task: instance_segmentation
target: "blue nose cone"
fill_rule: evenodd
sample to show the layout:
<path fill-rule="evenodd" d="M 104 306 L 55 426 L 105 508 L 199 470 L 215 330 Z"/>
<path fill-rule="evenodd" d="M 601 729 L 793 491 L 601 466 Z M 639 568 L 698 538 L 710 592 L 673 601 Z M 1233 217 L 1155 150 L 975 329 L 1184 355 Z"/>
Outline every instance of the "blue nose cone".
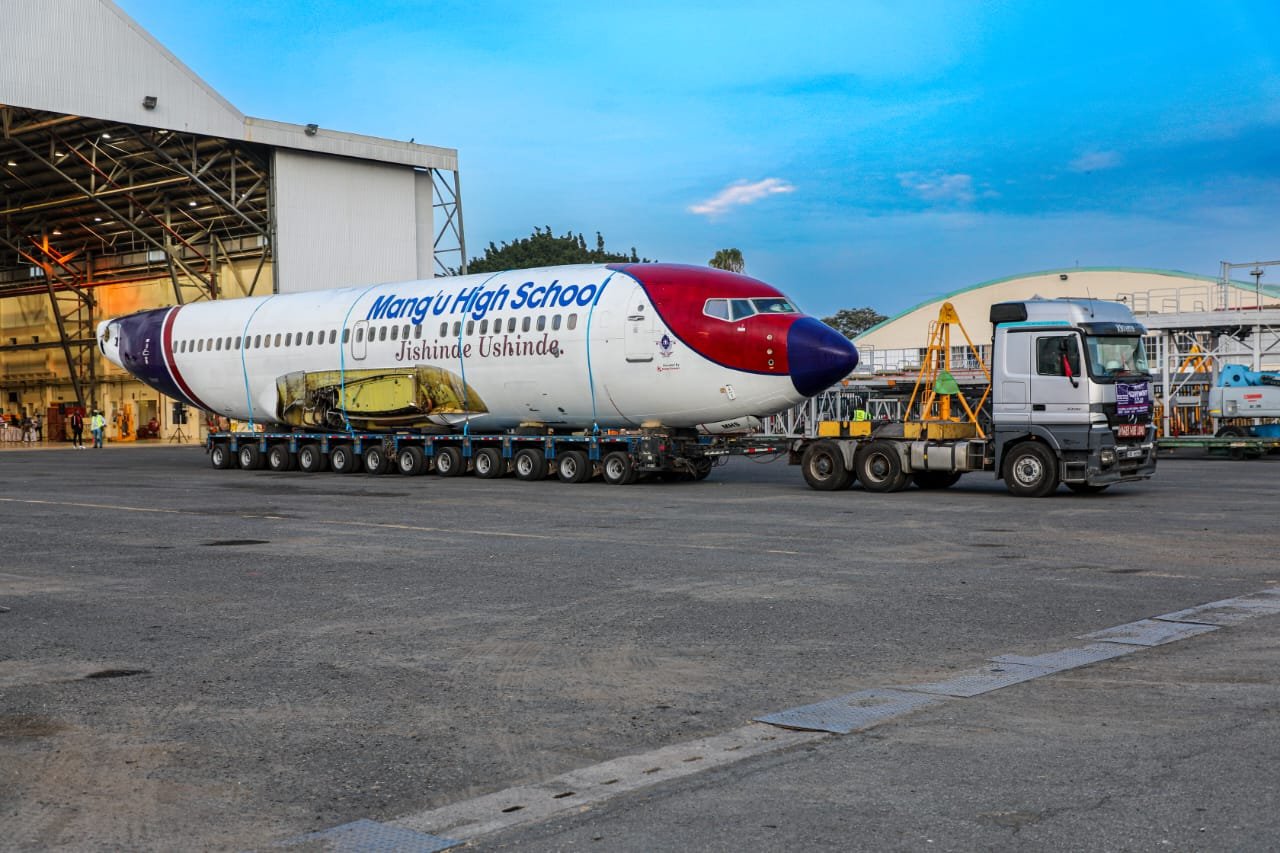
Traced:
<path fill-rule="evenodd" d="M 811 397 L 848 375 L 858 365 L 858 353 L 853 344 L 843 335 L 816 319 L 809 317 L 803 317 L 795 321 L 788 333 L 787 343 L 788 363 L 793 384 L 800 393 Z"/>

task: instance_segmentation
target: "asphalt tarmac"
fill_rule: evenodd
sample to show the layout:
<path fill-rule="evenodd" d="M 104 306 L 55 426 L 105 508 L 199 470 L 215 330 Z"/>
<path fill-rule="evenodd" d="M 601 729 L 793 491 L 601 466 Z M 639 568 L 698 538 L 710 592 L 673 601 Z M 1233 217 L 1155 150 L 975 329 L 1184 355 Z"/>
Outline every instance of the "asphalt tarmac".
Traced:
<path fill-rule="evenodd" d="M 0 849 L 20 850 L 329 849 L 431 849 L 433 835 L 489 850 L 1156 850 L 1276 850 L 1280 836 L 1280 611 L 1262 611 L 1219 629 L 966 698 L 948 698 L 850 734 L 802 733 L 754 722 L 754 718 L 862 691 L 945 680 L 1003 654 L 1035 656 L 1089 643 L 1078 636 L 1223 599 L 1280 589 L 1275 553 L 1276 460 L 1162 459 L 1155 479 L 1093 495 L 1016 499 L 986 475 L 968 475 L 947 492 L 814 493 L 787 464 L 734 459 L 701 483 L 586 484 L 212 470 L 202 449 L 166 446 L 0 453 Z"/>

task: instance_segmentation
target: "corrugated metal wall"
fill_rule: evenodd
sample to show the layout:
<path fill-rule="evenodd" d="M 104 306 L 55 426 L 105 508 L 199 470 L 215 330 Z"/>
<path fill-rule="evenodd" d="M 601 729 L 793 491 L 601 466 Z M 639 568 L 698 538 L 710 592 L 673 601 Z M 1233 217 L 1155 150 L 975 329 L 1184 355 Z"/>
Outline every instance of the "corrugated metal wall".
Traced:
<path fill-rule="evenodd" d="M 432 246 L 434 237 L 429 174 L 411 168 L 279 149 L 274 152 L 273 180 L 277 227 L 275 257 L 278 289 L 280 293 L 318 290 L 326 288 L 431 277 L 433 267 Z M 421 202 L 424 191 L 428 203 Z"/>
<path fill-rule="evenodd" d="M 231 138 L 244 138 L 243 115 L 112 3 L 83 0 L 3 0 L 0 6 L 5 36 L 0 54 L 0 103 L 89 117 L 126 121 L 143 125 Z M 157 97 L 155 109 L 144 109 L 143 98 L 148 95 Z"/>

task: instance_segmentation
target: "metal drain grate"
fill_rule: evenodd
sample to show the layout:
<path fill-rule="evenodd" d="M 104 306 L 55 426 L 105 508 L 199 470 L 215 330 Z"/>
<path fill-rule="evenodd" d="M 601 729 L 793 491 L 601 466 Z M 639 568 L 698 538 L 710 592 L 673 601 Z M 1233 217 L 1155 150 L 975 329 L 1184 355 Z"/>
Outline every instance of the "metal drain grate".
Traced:
<path fill-rule="evenodd" d="M 965 671 L 945 680 L 916 685 L 897 685 L 894 689 L 963 698 L 972 697 L 1050 674 L 1056 670 L 1007 662 L 994 662 L 978 669 Z"/>
<path fill-rule="evenodd" d="M 1208 625 L 1225 626 L 1232 625 L 1262 616 L 1280 614 L 1280 598 L 1252 598 L 1243 597 L 1214 602 L 1174 612 L 1153 617 L 1160 621 L 1199 623 Z"/>
<path fill-rule="evenodd" d="M 328 853 L 434 853 L 460 845 L 461 841 L 438 837 L 366 819 L 362 819 L 326 830 L 290 838 L 272 845 L 272 849 L 279 848 L 302 847 L 308 850 L 322 849 Z"/>
<path fill-rule="evenodd" d="M 794 729 L 830 732 L 844 734 L 863 729 L 944 700 L 938 696 L 893 689 L 872 689 L 755 718 L 759 722 Z"/>
<path fill-rule="evenodd" d="M 1047 673 L 1059 672 L 1134 653 L 1140 649 L 1135 646 L 1128 646 L 1116 643 L 1099 643 L 1081 647 L 1071 648 L 1033 656 L 1025 656 L 1009 654 L 989 658 L 994 663 L 1019 664 L 1043 669 Z"/>
<path fill-rule="evenodd" d="M 1167 622 L 1154 619 L 1144 619 L 1130 623 L 1078 636 L 1079 638 L 1106 642 L 1145 646 L 1156 646 L 1217 630 L 1217 626 L 1175 622 Z"/>

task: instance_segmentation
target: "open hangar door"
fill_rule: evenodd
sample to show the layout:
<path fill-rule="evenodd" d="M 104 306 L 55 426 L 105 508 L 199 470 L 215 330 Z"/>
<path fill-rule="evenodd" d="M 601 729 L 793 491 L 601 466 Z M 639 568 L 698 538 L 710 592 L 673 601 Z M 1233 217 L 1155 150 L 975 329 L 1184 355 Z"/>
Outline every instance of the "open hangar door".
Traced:
<path fill-rule="evenodd" d="M 47 412 L 50 423 L 68 407 L 124 407 L 126 377 L 98 357 L 93 335 L 97 320 L 139 309 L 206 299 L 271 292 L 272 232 L 270 148 L 254 143 L 11 106 L 0 106 L 0 406 L 7 414 Z M 135 404 L 125 420 L 140 423 L 143 404 Z"/>

